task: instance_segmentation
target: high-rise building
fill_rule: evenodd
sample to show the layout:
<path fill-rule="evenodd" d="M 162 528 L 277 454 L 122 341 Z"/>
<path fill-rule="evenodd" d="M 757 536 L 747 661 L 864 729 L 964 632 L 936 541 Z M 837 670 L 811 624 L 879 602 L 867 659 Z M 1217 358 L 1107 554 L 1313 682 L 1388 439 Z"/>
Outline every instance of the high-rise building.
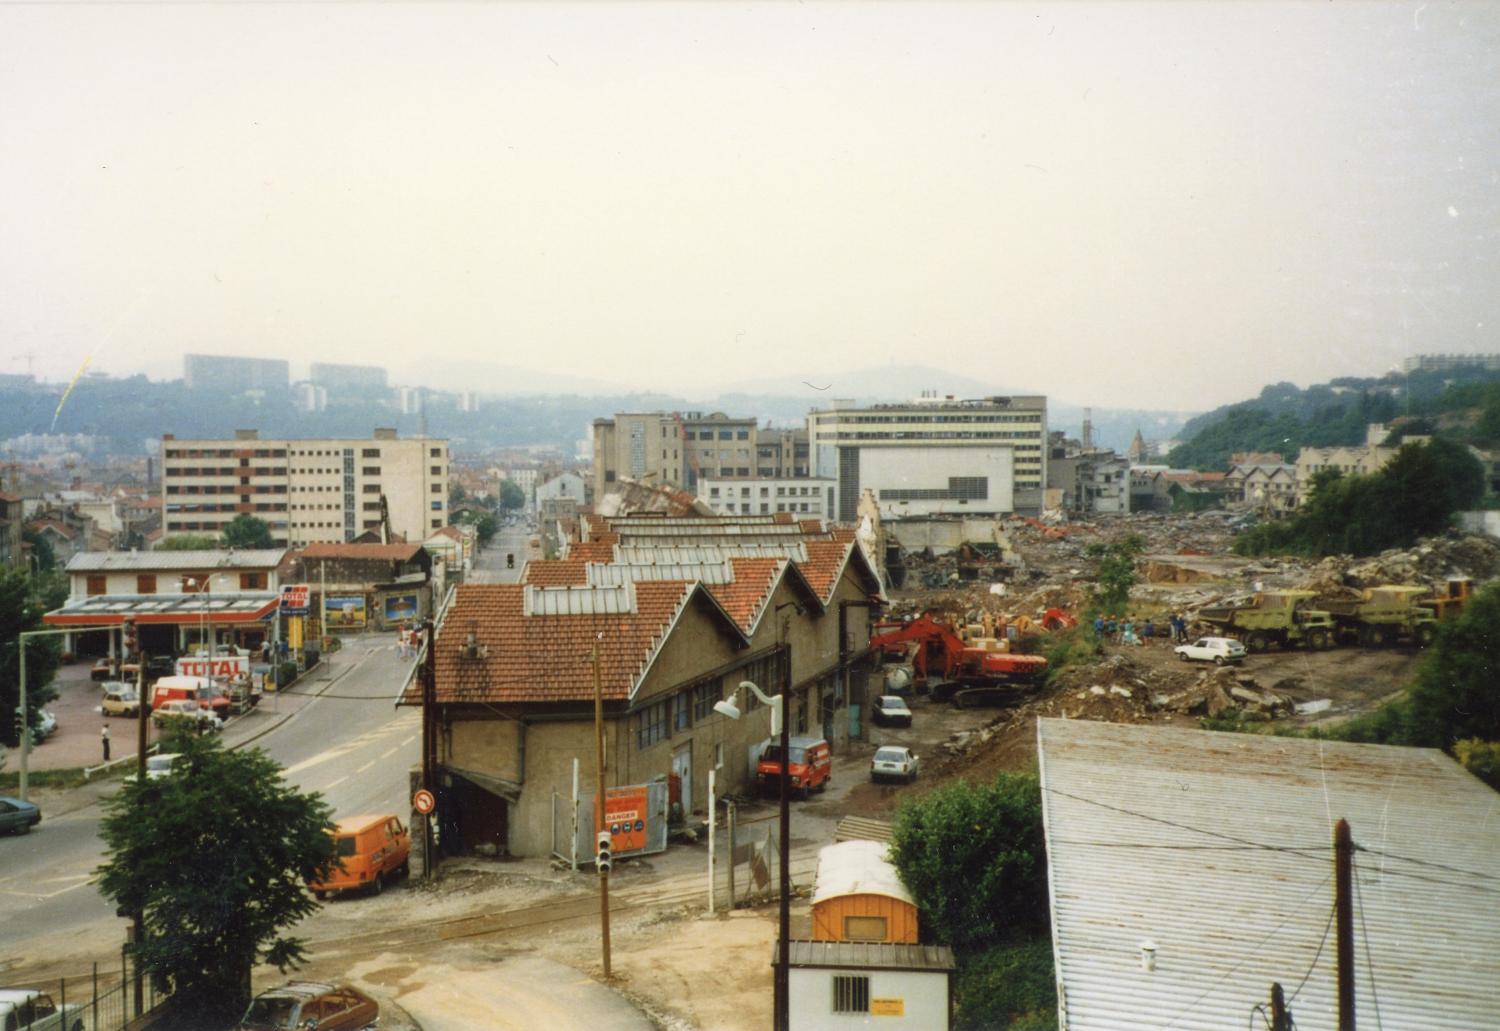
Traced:
<path fill-rule="evenodd" d="M 309 379 L 313 382 L 336 391 L 343 389 L 366 390 L 385 390 L 387 386 L 387 371 L 384 367 L 314 362 L 310 365 Z"/>
<path fill-rule="evenodd" d="M 253 390 L 262 391 L 286 391 L 290 384 L 289 363 L 285 360 L 251 357 L 184 354 L 184 383 L 188 389 L 215 389 L 236 393 Z"/>
<path fill-rule="evenodd" d="M 885 519 L 961 514 L 985 515 L 1018 512 L 1036 513 L 1041 509 L 1046 478 L 1046 398 L 1041 396 L 991 397 L 971 400 L 927 394 L 909 403 L 859 407 L 852 401 L 837 401 L 808 415 L 808 430 L 815 475 L 837 478 L 836 520 L 854 521 L 862 490 L 871 489 Z"/>
<path fill-rule="evenodd" d="M 392 532 L 417 543 L 448 522 L 449 441 L 429 438 L 399 439 L 394 429 L 377 429 L 370 439 L 261 439 L 255 430 L 238 430 L 234 439 L 178 439 L 169 434 L 162 438 L 163 535 L 216 535 L 239 514 L 248 513 L 268 523 L 276 545 L 349 541 L 366 530 L 381 527 L 383 502 Z"/>

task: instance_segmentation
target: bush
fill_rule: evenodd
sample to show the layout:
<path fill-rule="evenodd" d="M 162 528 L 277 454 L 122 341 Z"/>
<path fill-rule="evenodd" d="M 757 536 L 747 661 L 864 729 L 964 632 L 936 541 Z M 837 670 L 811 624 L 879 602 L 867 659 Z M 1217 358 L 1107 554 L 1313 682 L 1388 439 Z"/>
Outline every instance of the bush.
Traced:
<path fill-rule="evenodd" d="M 965 958 L 955 978 L 955 1027 L 961 1031 L 1021 1031 L 1057 1028 L 1055 969 L 1050 935 L 1042 935 L 993 947 Z"/>
<path fill-rule="evenodd" d="M 977 786 L 957 781 L 904 806 L 896 818 L 891 849 L 892 860 L 917 903 L 926 926 L 936 938 L 961 950 L 983 948 L 1008 939 L 1036 934 L 1049 926 L 1046 863 L 1039 780 L 1033 775 L 1001 774 L 993 783 Z"/>
<path fill-rule="evenodd" d="M 292 683 L 297 678 L 297 663 L 293 661 L 283 661 L 276 667 L 275 682 L 278 687 L 282 687 Z"/>
<path fill-rule="evenodd" d="M 1042 653 L 1048 662 L 1044 683 L 1049 687 L 1063 671 L 1071 666 L 1092 662 L 1102 651 L 1102 645 L 1094 636 L 1090 627 L 1080 626 L 1052 633 L 1044 639 Z"/>
<path fill-rule="evenodd" d="M 1466 739 L 1455 743 L 1454 753 L 1459 762 L 1467 769 L 1491 786 L 1500 789 L 1500 742 L 1488 742 L 1475 739 Z"/>

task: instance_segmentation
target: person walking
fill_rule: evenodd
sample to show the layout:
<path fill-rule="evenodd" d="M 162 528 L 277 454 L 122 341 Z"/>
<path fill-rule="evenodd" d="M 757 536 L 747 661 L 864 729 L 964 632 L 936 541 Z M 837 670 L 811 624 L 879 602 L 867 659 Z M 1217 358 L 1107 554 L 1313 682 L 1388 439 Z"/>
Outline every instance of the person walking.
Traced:
<path fill-rule="evenodd" d="M 109 762 L 111 757 L 111 749 L 110 734 L 108 725 L 106 723 L 101 730 L 101 738 L 103 758 L 103 762 Z"/>

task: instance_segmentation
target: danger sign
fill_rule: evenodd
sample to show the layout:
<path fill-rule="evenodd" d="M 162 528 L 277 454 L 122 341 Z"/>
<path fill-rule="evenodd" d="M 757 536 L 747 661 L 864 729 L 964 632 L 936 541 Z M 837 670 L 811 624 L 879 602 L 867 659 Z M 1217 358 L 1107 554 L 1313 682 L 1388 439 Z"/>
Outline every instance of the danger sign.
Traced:
<path fill-rule="evenodd" d="M 422 815 L 430 814 L 435 807 L 435 798 L 431 792 L 425 789 L 419 789 L 413 796 L 412 804 L 414 809 Z"/>

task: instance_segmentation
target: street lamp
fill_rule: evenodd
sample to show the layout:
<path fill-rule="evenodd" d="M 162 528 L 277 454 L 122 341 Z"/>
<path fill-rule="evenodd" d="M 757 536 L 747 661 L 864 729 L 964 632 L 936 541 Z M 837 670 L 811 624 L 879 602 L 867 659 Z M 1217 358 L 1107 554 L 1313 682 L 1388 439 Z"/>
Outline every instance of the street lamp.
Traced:
<path fill-rule="evenodd" d="M 226 580 L 228 577 L 210 575 L 200 578 L 189 577 L 184 580 L 185 585 L 195 587 L 203 599 L 200 605 L 200 646 L 204 636 L 204 621 L 207 616 L 208 644 L 208 670 L 210 679 L 212 679 L 214 666 L 213 661 L 215 656 L 214 625 L 209 611 L 212 601 L 211 587 L 214 580 Z"/>
<path fill-rule="evenodd" d="M 774 976 L 774 993 L 773 1031 L 787 1031 L 789 1008 L 789 940 L 790 900 L 789 851 L 790 824 L 789 795 L 790 765 L 789 722 L 786 711 L 786 693 L 768 696 L 753 683 L 747 680 L 740 682 L 739 689 L 748 690 L 763 703 L 772 707 L 772 734 L 779 737 L 780 776 L 779 799 L 779 905 L 778 946 Z M 741 712 L 733 699 L 716 702 L 713 710 L 731 719 L 739 719 Z M 789 646 L 783 645 L 783 660 L 788 664 L 785 679 L 789 679 L 790 659 Z"/>

